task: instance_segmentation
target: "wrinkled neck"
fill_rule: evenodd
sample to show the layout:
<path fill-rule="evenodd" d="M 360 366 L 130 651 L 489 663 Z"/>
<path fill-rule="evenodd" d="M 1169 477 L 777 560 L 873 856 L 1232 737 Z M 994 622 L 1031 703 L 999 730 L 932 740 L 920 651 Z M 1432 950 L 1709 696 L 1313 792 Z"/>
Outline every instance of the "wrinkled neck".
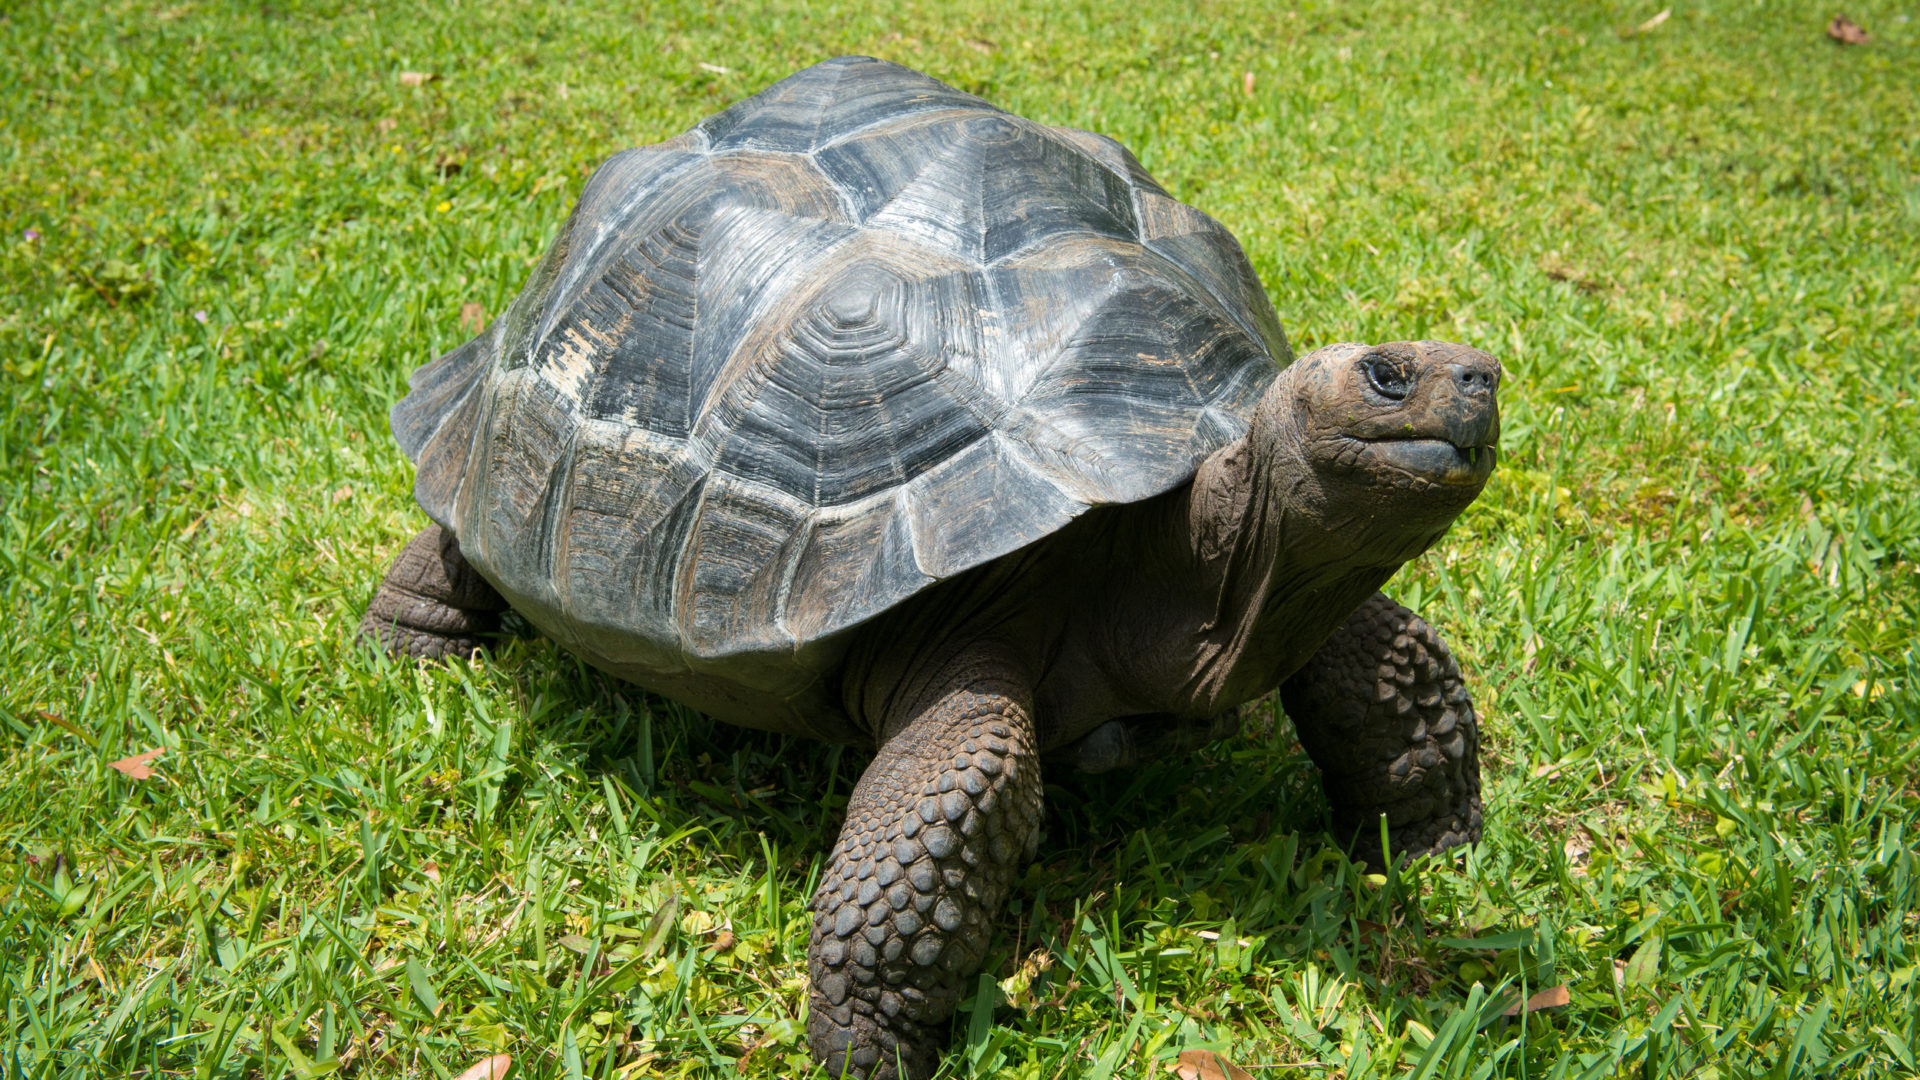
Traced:
<path fill-rule="evenodd" d="M 1215 453 L 1197 471 L 1186 508 L 1184 543 L 1208 597 L 1209 613 L 1198 629 L 1200 656 L 1187 691 L 1194 714 L 1210 714 L 1264 694 L 1303 663 L 1352 607 L 1375 589 L 1385 576 L 1374 569 L 1356 572 L 1347 546 L 1324 532 L 1314 472 L 1305 458 L 1305 447 L 1264 408 L 1245 437 Z"/>
<path fill-rule="evenodd" d="M 1187 528 L 1191 554 L 1238 599 L 1247 599 L 1299 579 L 1339 563 L 1343 546 L 1325 534 L 1326 502 L 1305 444 L 1293 424 L 1290 410 L 1274 406 L 1286 402 L 1291 393 L 1291 368 L 1280 375 L 1254 416 L 1245 436 L 1207 458 L 1196 472 L 1187 509 Z"/>

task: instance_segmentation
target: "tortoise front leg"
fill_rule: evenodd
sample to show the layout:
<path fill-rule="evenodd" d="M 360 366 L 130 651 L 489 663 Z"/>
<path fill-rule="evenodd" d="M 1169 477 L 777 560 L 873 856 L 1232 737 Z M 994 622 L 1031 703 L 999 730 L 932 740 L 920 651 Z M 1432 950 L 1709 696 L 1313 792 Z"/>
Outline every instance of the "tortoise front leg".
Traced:
<path fill-rule="evenodd" d="M 501 613 L 509 608 L 507 601 L 464 559 L 453 536 L 435 524 L 418 533 L 395 560 L 359 624 L 358 633 L 395 657 L 439 658 L 452 655 L 472 656 L 482 648 L 484 636 L 499 630 Z"/>
<path fill-rule="evenodd" d="M 1280 686 L 1281 701 L 1309 755 L 1321 769 L 1337 838 L 1349 844 L 1354 858 L 1384 868 L 1378 832 L 1380 816 L 1385 815 L 1395 856 L 1441 851 L 1480 839 L 1482 820 L 1477 719 L 1457 663 L 1432 627 L 1405 607 L 1378 593 L 1363 604 L 1300 671 Z"/>
<path fill-rule="evenodd" d="M 1042 794 L 1029 692 L 1011 665 L 976 656 L 963 662 L 896 725 L 854 790 L 844 826 L 812 904 L 814 922 L 809 952 L 810 994 L 809 1045 L 831 1075 L 884 1080 L 931 1075 L 947 1040 L 947 1021 L 985 954 L 994 917 L 1003 905 L 1015 873 L 1037 844 Z"/>

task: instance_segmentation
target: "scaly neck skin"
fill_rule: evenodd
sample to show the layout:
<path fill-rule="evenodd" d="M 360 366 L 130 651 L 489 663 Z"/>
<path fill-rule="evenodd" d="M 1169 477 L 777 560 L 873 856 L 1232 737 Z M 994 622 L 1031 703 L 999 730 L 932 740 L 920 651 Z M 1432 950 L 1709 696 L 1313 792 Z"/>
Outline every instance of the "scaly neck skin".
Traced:
<path fill-rule="evenodd" d="M 1203 461 L 1182 505 L 1171 506 L 1164 542 L 1172 547 L 1167 561 L 1192 567 L 1188 587 L 1199 604 L 1194 616 L 1175 631 L 1168 651 L 1185 659 L 1176 712 L 1191 716 L 1210 715 L 1266 694 L 1305 662 L 1354 609 L 1392 576 L 1402 563 L 1429 547 L 1446 529 L 1407 529 L 1391 502 L 1366 487 L 1316 466 L 1292 408 L 1260 409 L 1245 437 Z M 1291 399 L 1291 369 L 1282 373 L 1269 396 L 1277 403 Z"/>

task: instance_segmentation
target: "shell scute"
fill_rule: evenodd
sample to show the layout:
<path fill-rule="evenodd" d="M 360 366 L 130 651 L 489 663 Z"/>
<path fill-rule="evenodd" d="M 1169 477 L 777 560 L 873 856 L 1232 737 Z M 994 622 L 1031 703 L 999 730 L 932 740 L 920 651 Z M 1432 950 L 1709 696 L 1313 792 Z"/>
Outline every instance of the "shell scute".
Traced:
<path fill-rule="evenodd" d="M 851 192 L 854 217 L 866 226 L 900 233 L 984 265 L 1065 231 L 1087 231 L 1133 239 L 1137 232 L 1132 194 L 1124 180 L 1074 146 L 1056 138 L 1043 126 L 1006 114 L 955 110 L 908 117 L 838 142 L 815 155 L 825 173 Z"/>
<path fill-rule="evenodd" d="M 892 596 L 902 585 L 916 592 L 937 580 L 922 567 L 916 554 L 911 514 L 905 505 L 905 490 L 897 490 L 890 495 L 835 507 L 817 514 L 805 545 L 798 553 L 786 611 L 786 624 L 797 640 L 818 640 L 840 627 L 856 625 L 892 607 Z"/>
<path fill-rule="evenodd" d="M 1009 531 L 1039 529 L 1051 532 L 1065 525 L 1073 517 L 1071 505 L 1060 498 L 1058 488 L 1029 464 L 1020 449 L 998 434 L 977 440 L 942 463 L 909 492 L 916 562 L 932 578 L 948 577 L 1000 554 L 993 549 Z"/>
<path fill-rule="evenodd" d="M 685 452 L 683 442 L 634 425 L 602 421 L 582 424 L 574 448 L 569 501 L 560 534 L 567 540 L 558 571 L 562 602 L 577 625 L 609 633 L 623 633 L 680 647 L 671 591 L 648 587 L 656 568 L 677 561 L 696 520 L 710 466 Z"/>
<path fill-rule="evenodd" d="M 769 651 L 791 647 L 793 640 L 778 618 L 778 605 L 793 569 L 793 552 L 803 545 L 810 506 L 773 488 L 716 472 L 705 488 L 702 507 L 680 563 L 675 608 L 692 616 L 682 620 L 684 642 L 697 655 L 727 649 L 734 651 Z"/>
<path fill-rule="evenodd" d="M 840 57 L 816 64 L 702 122 L 697 128 L 715 151 L 749 149 L 806 154 L 832 139 L 900 114 L 945 108 L 992 109 L 986 102 L 912 70 L 867 57 Z"/>
<path fill-rule="evenodd" d="M 522 370 L 502 372 L 485 407 L 479 436 L 480 481 L 464 490 L 459 537 L 463 552 L 470 546 L 487 553 L 489 571 L 510 585 L 502 589 L 513 600 L 550 601 L 554 594 L 549 558 L 553 539 L 549 521 L 566 495 L 565 479 L 571 463 L 574 417 L 566 401 L 550 385 Z"/>
<path fill-rule="evenodd" d="M 1110 137 L 1096 133 L 1067 127 L 1053 127 L 1051 134 L 1072 144 L 1103 164 L 1135 191 L 1166 195 L 1165 189 L 1151 177 L 1133 154 L 1123 145 Z"/>
<path fill-rule="evenodd" d="M 1222 314 L 1233 319 L 1277 356 L 1285 354 L 1286 341 L 1277 316 L 1241 246 L 1219 223 L 1203 213 L 1160 192 L 1136 190 L 1143 244 L 1200 285 L 1193 294 L 1219 304 Z M 1238 304 L 1220 304 L 1221 298 L 1237 298 Z"/>

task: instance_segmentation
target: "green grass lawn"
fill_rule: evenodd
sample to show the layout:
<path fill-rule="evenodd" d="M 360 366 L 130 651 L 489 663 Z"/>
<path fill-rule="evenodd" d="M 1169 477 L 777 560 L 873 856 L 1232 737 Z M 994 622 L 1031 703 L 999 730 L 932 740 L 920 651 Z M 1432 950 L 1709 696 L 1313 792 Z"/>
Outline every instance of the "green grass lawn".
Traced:
<path fill-rule="evenodd" d="M 356 648 L 351 631 L 387 562 L 423 520 L 384 417 L 412 368 L 464 340 L 462 307 L 501 311 L 601 158 L 666 136 L 812 61 L 847 52 L 893 58 L 1034 119 L 1104 131 L 1241 238 L 1297 345 L 1437 336 L 1482 346 L 1508 365 L 1502 469 L 1446 541 L 1389 587 L 1451 635 L 1484 715 L 1488 833 L 1475 851 L 1380 878 L 1328 846 L 1323 795 L 1284 718 L 1263 705 L 1240 740 L 1129 776 L 1052 779 L 1042 853 L 1016 886 L 988 968 L 954 1026 L 952 1076 L 1165 1077 L 1182 1049 L 1213 1048 L 1262 1077 L 1914 1077 L 1920 1052 L 1920 765 L 1920 7 L 1875 1 L 1847 8 L 1872 41 L 1843 49 L 1825 38 L 1829 7 L 1695 2 L 1637 35 L 1661 3 L 1180 5 L 696 4 L 458 5 L 387 17 L 347 3 L 20 3 L 0 13 L 0 618 L 0 1076 L 447 1076 L 500 1051 L 528 1078 L 803 1073 L 805 904 L 863 755 L 719 726 L 526 639 L 481 665 L 393 665 Z M 1509 1019 L 1514 996 L 1565 986 L 1567 1006 Z M 147 780 L 107 763 L 159 748 Z"/>

